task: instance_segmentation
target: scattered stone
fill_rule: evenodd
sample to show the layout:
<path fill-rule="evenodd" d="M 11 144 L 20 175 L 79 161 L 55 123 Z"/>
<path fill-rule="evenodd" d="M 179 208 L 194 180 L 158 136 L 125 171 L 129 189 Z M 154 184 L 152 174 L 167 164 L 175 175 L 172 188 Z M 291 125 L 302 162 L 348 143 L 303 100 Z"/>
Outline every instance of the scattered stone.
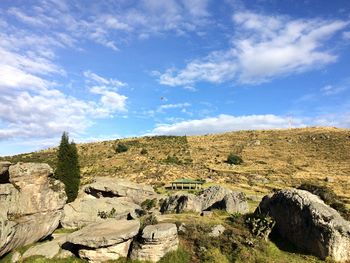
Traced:
<path fill-rule="evenodd" d="M 196 212 L 200 213 L 202 209 L 202 207 L 200 199 L 196 196 L 192 194 L 184 193 L 179 192 L 179 193 L 174 194 L 167 198 L 162 205 L 160 211 L 163 213 L 168 212 L 173 213 L 192 212 Z"/>
<path fill-rule="evenodd" d="M 91 224 L 67 236 L 67 241 L 79 249 L 78 253 L 81 258 L 89 260 L 89 262 L 101 262 L 111 260 L 116 260 L 121 257 L 127 257 L 132 238 L 137 235 L 140 227 L 140 222 L 136 220 L 123 220 L 107 219 L 102 223 L 97 223 Z"/>
<path fill-rule="evenodd" d="M 148 225 L 143 229 L 140 243 L 135 243 L 132 249 L 131 255 L 131 259 L 144 261 L 148 260 L 149 261 L 156 262 L 160 260 L 166 253 L 177 250 L 179 242 L 177 233 L 177 229 L 175 224 L 167 223 L 163 223 L 155 225 Z"/>
<path fill-rule="evenodd" d="M 97 178 L 95 182 L 85 186 L 84 191 L 88 194 L 92 195 L 98 198 L 105 197 L 127 197 L 131 199 L 133 203 L 140 204 L 147 199 L 153 199 L 158 197 L 157 193 L 153 190 L 152 186 L 139 184 L 122 179 L 107 177 L 101 177 Z"/>
<path fill-rule="evenodd" d="M 277 191 L 272 197 L 265 196 L 256 211 L 271 216 L 276 222 L 276 227 L 281 236 L 300 248 L 323 259 L 330 257 L 336 261 L 345 262 L 350 260 L 350 222 L 341 217 L 337 211 L 327 205 L 317 196 L 303 190 L 291 189 Z"/>
<path fill-rule="evenodd" d="M 212 230 L 209 234 L 209 236 L 213 237 L 217 237 L 221 235 L 225 230 L 225 227 L 222 225 L 215 225 L 212 229 Z"/>
<path fill-rule="evenodd" d="M 100 198 L 96 199 L 86 198 L 77 198 L 74 202 L 66 204 L 64 207 L 64 211 L 61 223 L 64 228 L 73 229 L 80 228 L 92 223 L 99 222 L 103 222 L 106 218 L 123 219 L 127 219 L 128 217 L 137 218 L 136 210 L 141 210 L 140 206 L 133 203 L 127 201 L 123 198 Z"/>
<path fill-rule="evenodd" d="M 20 261 L 22 256 L 21 255 L 18 251 L 15 251 L 12 256 L 11 261 L 13 263 L 19 262 Z"/>
<path fill-rule="evenodd" d="M 334 183 L 334 178 L 330 177 L 326 177 L 325 180 L 326 182 L 330 183 Z"/>
<path fill-rule="evenodd" d="M 17 163 L 19 164 L 9 166 L 9 183 L 0 184 L 0 256 L 16 248 L 31 244 L 50 235 L 57 227 L 62 214 L 62 209 L 67 199 L 64 188 L 62 183 L 50 177 L 53 171 L 49 165 L 41 163 Z"/>

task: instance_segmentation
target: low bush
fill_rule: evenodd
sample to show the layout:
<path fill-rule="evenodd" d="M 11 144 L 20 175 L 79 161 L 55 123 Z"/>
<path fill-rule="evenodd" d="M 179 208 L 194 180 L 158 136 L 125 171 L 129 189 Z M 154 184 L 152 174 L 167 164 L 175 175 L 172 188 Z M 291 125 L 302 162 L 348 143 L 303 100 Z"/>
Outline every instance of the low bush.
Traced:
<path fill-rule="evenodd" d="M 227 158 L 226 163 L 230 164 L 239 165 L 243 163 L 243 161 L 241 157 L 232 153 L 230 153 Z"/>
<path fill-rule="evenodd" d="M 141 203 L 141 207 L 146 210 L 150 210 L 155 207 L 156 207 L 157 203 L 157 199 L 155 198 L 153 199 L 147 199 Z"/>
<path fill-rule="evenodd" d="M 115 149 L 116 154 L 117 153 L 120 153 L 128 151 L 128 147 L 124 144 L 122 143 L 118 143 Z"/>
<path fill-rule="evenodd" d="M 142 148 L 140 152 L 141 155 L 146 155 L 148 152 L 148 150 L 144 148 Z"/>

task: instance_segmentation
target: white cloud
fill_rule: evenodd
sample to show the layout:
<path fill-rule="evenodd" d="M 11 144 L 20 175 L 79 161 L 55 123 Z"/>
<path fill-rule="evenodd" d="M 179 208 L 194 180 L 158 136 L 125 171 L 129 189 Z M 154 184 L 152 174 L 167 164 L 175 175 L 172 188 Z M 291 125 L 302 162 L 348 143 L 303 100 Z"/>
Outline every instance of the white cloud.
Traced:
<path fill-rule="evenodd" d="M 118 88 L 119 87 L 123 87 L 127 86 L 127 83 L 121 81 L 116 79 L 107 79 L 100 76 L 90 71 L 86 71 L 83 73 L 86 78 L 88 83 L 95 83 L 101 85 L 107 85 Z"/>
<path fill-rule="evenodd" d="M 121 95 L 114 91 L 109 90 L 107 87 L 103 86 L 93 86 L 95 87 L 90 88 L 90 92 L 95 94 L 99 94 L 102 96 L 101 97 L 100 101 L 102 106 L 95 112 L 101 117 L 105 117 L 110 115 L 118 111 L 126 111 L 126 103 L 127 97 L 123 95 Z"/>
<path fill-rule="evenodd" d="M 222 115 L 196 120 L 190 120 L 168 125 L 164 124 L 160 125 L 153 130 L 151 134 L 178 135 L 196 135 L 212 133 L 219 133 L 229 131 L 263 129 L 284 128 L 288 128 L 290 124 L 290 119 L 286 117 L 273 115 L 269 114 L 270 115 L 250 115 L 242 116 Z M 302 120 L 297 118 L 293 120 L 293 127 L 302 127 L 305 125 Z"/>
<path fill-rule="evenodd" d="M 338 94 L 346 90 L 347 88 L 344 86 L 339 86 L 327 85 L 322 88 L 321 89 L 322 96 L 323 95 L 327 96 L 334 95 Z"/>
<path fill-rule="evenodd" d="M 164 110 L 173 109 L 183 109 L 187 107 L 189 107 L 192 105 L 188 103 L 179 103 L 177 104 L 164 104 L 159 106 L 157 110 L 157 112 L 163 112 Z"/>
<path fill-rule="evenodd" d="M 232 40 L 232 46 L 229 50 L 212 52 L 205 58 L 193 60 L 186 65 L 184 69 L 180 70 L 169 69 L 164 73 L 160 75 L 159 80 L 161 84 L 172 86 L 186 86 L 203 81 L 213 83 L 220 83 L 226 81 L 233 81 L 241 83 L 258 83 L 268 81 L 279 76 L 298 73 L 315 69 L 336 61 L 337 56 L 325 48 L 327 41 L 331 36 L 345 28 L 349 22 L 339 20 L 301 19 L 293 20 L 289 18 L 281 16 L 267 16 L 249 12 L 238 12 L 233 17 L 236 30 Z"/>
<path fill-rule="evenodd" d="M 343 35 L 344 39 L 345 39 L 349 40 L 350 38 L 350 31 L 345 31 L 347 32 L 343 32 Z"/>

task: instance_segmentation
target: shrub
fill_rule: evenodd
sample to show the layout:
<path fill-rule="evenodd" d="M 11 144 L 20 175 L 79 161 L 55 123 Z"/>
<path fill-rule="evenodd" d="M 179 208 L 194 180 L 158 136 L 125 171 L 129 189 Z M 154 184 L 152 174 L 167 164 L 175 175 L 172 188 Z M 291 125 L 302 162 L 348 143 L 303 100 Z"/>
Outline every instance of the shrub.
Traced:
<path fill-rule="evenodd" d="M 114 209 L 116 208 L 112 208 L 110 212 L 102 211 L 98 211 L 98 216 L 103 219 L 111 218 L 115 217 L 116 210 Z"/>
<path fill-rule="evenodd" d="M 145 216 L 141 218 L 140 219 L 140 231 L 141 231 L 148 225 L 153 225 L 158 224 L 158 220 L 156 216 L 152 214 L 150 215 Z"/>
<path fill-rule="evenodd" d="M 146 155 L 148 152 L 148 150 L 144 148 L 142 148 L 140 152 L 141 155 Z"/>
<path fill-rule="evenodd" d="M 122 143 L 118 143 L 115 150 L 117 152 L 115 153 L 120 153 L 128 151 L 128 147 L 124 144 Z"/>
<path fill-rule="evenodd" d="M 226 162 L 230 164 L 238 165 L 243 163 L 243 162 L 242 158 L 237 155 L 236 155 L 232 153 L 230 153 L 227 158 Z"/>
<path fill-rule="evenodd" d="M 173 156 L 168 155 L 166 159 L 163 160 L 164 163 L 169 164 L 175 164 L 179 165 L 182 164 L 182 161 L 176 156 L 175 155 Z"/>
<path fill-rule="evenodd" d="M 201 262 L 206 263 L 229 263 L 229 261 L 225 255 L 221 253 L 221 251 L 217 248 L 210 248 L 203 253 Z"/>
<path fill-rule="evenodd" d="M 255 214 L 247 217 L 245 222 L 251 231 L 254 236 L 264 238 L 267 242 L 268 237 L 270 234 L 275 224 L 275 222 L 272 217 L 263 215 L 261 214 Z"/>
<path fill-rule="evenodd" d="M 149 210 L 155 207 L 156 207 L 157 203 L 157 199 L 155 198 L 153 199 L 147 199 L 141 203 L 141 207 L 146 210 Z"/>
<path fill-rule="evenodd" d="M 191 259 L 191 256 L 189 252 L 184 249 L 180 247 L 180 248 L 175 251 L 169 252 L 158 262 L 160 263 L 189 263 Z"/>

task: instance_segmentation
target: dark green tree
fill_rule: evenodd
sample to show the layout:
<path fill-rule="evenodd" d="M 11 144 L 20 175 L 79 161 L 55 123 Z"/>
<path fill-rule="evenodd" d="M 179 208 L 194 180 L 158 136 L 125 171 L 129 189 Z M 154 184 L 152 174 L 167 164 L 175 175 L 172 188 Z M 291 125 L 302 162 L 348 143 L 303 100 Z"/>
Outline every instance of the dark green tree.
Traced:
<path fill-rule="evenodd" d="M 80 171 L 79 162 L 76 144 L 73 142 L 69 143 L 69 137 L 67 132 L 64 132 L 62 136 L 58 151 L 58 159 L 57 168 L 55 173 L 55 177 L 64 183 L 66 193 L 68 198 L 67 202 L 71 202 L 75 200 L 77 196 L 79 188 L 80 182 Z"/>

